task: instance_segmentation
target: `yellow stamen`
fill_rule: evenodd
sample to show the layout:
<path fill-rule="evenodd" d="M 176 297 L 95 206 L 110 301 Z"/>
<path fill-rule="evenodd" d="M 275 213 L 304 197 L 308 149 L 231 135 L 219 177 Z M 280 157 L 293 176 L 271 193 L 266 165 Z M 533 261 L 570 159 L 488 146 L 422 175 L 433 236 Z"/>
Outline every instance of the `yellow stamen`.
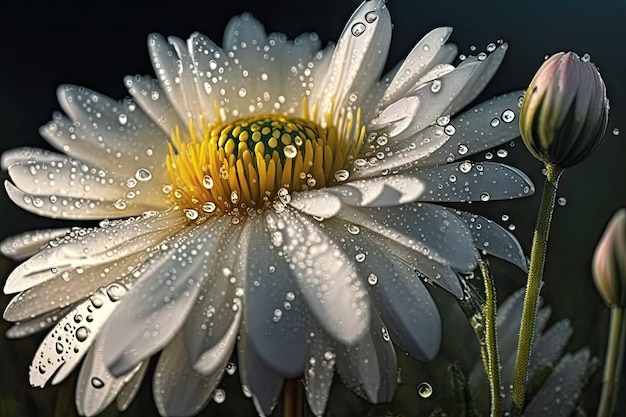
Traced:
<path fill-rule="evenodd" d="M 192 212 L 188 217 L 193 220 L 203 213 L 211 214 L 217 211 L 233 214 L 239 214 L 262 209 L 270 204 L 283 187 L 289 192 L 323 187 L 331 183 L 337 170 L 349 168 L 355 157 L 361 150 L 365 136 L 365 127 L 361 125 L 360 110 L 343 109 L 335 114 L 334 109 L 324 115 L 321 125 L 311 121 L 317 119 L 318 105 L 313 106 L 309 113 L 307 101 L 303 100 L 303 118 L 277 114 L 256 115 L 226 123 L 221 109 L 216 105 L 215 112 L 219 118 L 215 123 L 209 123 L 202 117 L 198 121 L 190 120 L 188 131 L 183 131 L 178 127 L 174 128 L 166 164 L 172 183 L 170 199 L 187 213 Z"/>

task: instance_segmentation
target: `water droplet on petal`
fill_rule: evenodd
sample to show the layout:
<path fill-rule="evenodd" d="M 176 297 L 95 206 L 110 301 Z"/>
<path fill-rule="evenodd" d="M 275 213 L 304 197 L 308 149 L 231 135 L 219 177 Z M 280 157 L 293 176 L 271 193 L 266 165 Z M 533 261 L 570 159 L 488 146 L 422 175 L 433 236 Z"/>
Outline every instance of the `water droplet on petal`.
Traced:
<path fill-rule="evenodd" d="M 484 202 L 489 201 L 490 199 L 490 194 L 486 192 L 484 192 L 480 194 L 480 200 Z"/>
<path fill-rule="evenodd" d="M 435 93 L 439 92 L 441 88 L 441 84 L 442 84 L 440 80 L 434 80 L 431 85 L 431 92 Z"/>
<path fill-rule="evenodd" d="M 378 278 L 375 274 L 371 273 L 368 277 L 367 280 L 370 285 L 374 285 L 378 282 Z"/>
<path fill-rule="evenodd" d="M 501 116 L 503 122 L 504 121 L 505 123 L 509 123 L 513 121 L 515 117 L 515 113 L 512 110 L 508 109 L 504 111 Z"/>
<path fill-rule="evenodd" d="M 460 155 L 464 155 L 467 154 L 468 150 L 468 147 L 464 144 L 459 144 L 457 150 L 457 151 Z"/>
<path fill-rule="evenodd" d="M 190 220 L 196 220 L 199 216 L 198 212 L 194 209 L 183 209 L 183 211 L 186 217 Z"/>
<path fill-rule="evenodd" d="M 207 202 L 202 205 L 201 210 L 206 213 L 213 213 L 216 209 L 216 204 L 212 202 Z"/>
<path fill-rule="evenodd" d="M 237 368 L 237 366 L 235 363 L 231 362 L 229 362 L 226 367 L 226 372 L 228 375 L 232 375 L 236 372 Z"/>
<path fill-rule="evenodd" d="M 505 149 L 499 149 L 498 151 L 497 149 L 496 155 L 501 158 L 503 158 L 507 156 L 508 155 L 508 151 Z"/>
<path fill-rule="evenodd" d="M 496 127 L 500 124 L 500 120 L 497 118 L 493 118 L 490 123 L 490 124 L 492 127 Z"/>
<path fill-rule="evenodd" d="M 366 12 L 365 19 L 367 23 L 372 23 L 377 20 L 378 17 L 376 12 L 375 11 L 371 11 L 367 13 Z"/>
<path fill-rule="evenodd" d="M 351 32 L 353 36 L 358 37 L 362 35 L 366 29 L 366 28 L 365 24 L 361 22 L 354 23 L 351 29 Z"/>
<path fill-rule="evenodd" d="M 617 128 L 615 128 L 612 130 L 612 134 L 616 136 L 619 135 L 620 131 L 619 128 L 615 127 Z"/>
<path fill-rule="evenodd" d="M 558 205 L 561 206 L 565 206 L 567 203 L 567 199 L 564 197 L 559 197 L 557 200 Z"/>
<path fill-rule="evenodd" d="M 349 173 L 347 170 L 343 169 L 335 172 L 335 176 L 334 177 L 337 182 L 342 182 L 346 181 L 349 177 Z"/>
<path fill-rule="evenodd" d="M 97 377 L 93 377 L 91 380 L 91 384 L 94 388 L 99 389 L 103 388 L 105 384 L 104 383 L 101 379 Z"/>
<path fill-rule="evenodd" d="M 433 391 L 432 387 L 428 382 L 423 382 L 418 385 L 417 390 L 419 396 L 423 398 L 428 398 L 432 395 Z"/>
<path fill-rule="evenodd" d="M 89 334 L 89 330 L 86 327 L 82 326 L 76 330 L 76 338 L 79 342 L 83 342 L 87 339 Z"/>
<path fill-rule="evenodd" d="M 135 178 L 139 181 L 146 182 L 152 179 L 152 173 L 147 169 L 145 168 L 141 168 L 137 170 L 135 174 Z"/>
<path fill-rule="evenodd" d="M 122 114 L 124 113 L 118 115 L 118 120 L 121 125 L 125 125 L 127 123 L 128 119 L 126 115 L 126 114 Z"/>
<path fill-rule="evenodd" d="M 469 173 L 472 167 L 472 163 L 469 161 L 464 161 L 460 163 L 458 167 L 459 169 L 462 173 Z"/>
<path fill-rule="evenodd" d="M 355 255 L 355 260 L 360 263 L 364 261 L 366 257 L 367 256 L 363 253 L 359 253 Z"/>

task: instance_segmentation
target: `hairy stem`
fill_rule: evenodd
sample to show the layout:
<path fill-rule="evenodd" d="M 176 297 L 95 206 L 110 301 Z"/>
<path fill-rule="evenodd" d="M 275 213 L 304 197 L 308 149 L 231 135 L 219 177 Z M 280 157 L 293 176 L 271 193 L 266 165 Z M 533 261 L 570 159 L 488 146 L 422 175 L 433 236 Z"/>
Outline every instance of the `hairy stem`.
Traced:
<path fill-rule="evenodd" d="M 491 404 L 490 417 L 498 417 L 502 415 L 501 401 L 502 395 L 501 371 L 499 349 L 497 337 L 496 318 L 497 301 L 493 279 L 488 268 L 488 264 L 484 261 L 480 259 L 479 264 L 483 277 L 485 292 L 486 303 L 485 308 L 485 343 L 487 359 L 487 363 L 484 363 L 490 387 L 490 402 Z"/>
<path fill-rule="evenodd" d="M 624 316 L 624 309 L 620 307 L 611 307 L 611 313 L 609 337 L 606 354 L 604 368 L 602 392 L 598 409 L 597 417 L 611 417 L 615 404 L 615 393 L 617 389 L 620 368 L 624 350 L 625 325 Z"/>
<path fill-rule="evenodd" d="M 513 380 L 512 398 L 514 415 L 519 416 L 524 408 L 526 389 L 528 377 L 528 366 L 531 354 L 538 301 L 542 282 L 543 271 L 545 262 L 549 232 L 559 180 L 563 170 L 551 164 L 546 164 L 546 178 L 532 244 L 529 270 L 524 300 L 520 330 Z"/>

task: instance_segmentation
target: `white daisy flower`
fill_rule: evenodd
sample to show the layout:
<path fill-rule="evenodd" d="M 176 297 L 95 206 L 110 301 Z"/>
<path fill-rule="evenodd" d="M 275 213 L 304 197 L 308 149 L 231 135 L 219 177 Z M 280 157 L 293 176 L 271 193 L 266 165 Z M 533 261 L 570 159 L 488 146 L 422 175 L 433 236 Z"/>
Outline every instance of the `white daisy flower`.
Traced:
<path fill-rule="evenodd" d="M 16 323 L 8 335 L 19 338 L 53 325 L 33 359 L 29 378 L 34 387 L 62 381 L 84 357 L 78 378 L 76 404 L 81 415 L 96 415 L 114 400 L 124 410 L 135 395 L 151 357 L 161 351 L 152 384 L 157 408 L 162 415 L 191 415 L 204 408 L 218 386 L 233 352 L 237 349 L 241 383 L 261 414 L 270 414 L 285 379 L 303 378 L 310 407 L 316 415 L 323 415 L 335 369 L 348 386 L 372 402 L 390 401 L 396 386 L 396 357 L 392 342 L 420 360 L 434 358 L 442 340 L 439 312 L 423 282 L 439 285 L 458 297 L 464 296 L 460 276 L 477 266 L 477 248 L 525 267 L 526 260 L 515 238 L 502 228 L 481 217 L 435 204 L 525 197 L 534 191 L 530 180 L 517 169 L 494 162 L 475 163 L 463 158 L 516 138 L 520 92 L 506 94 L 455 115 L 477 96 L 500 65 L 507 47 L 503 42 L 454 66 L 457 48 L 446 42 L 452 30 L 444 26 L 427 34 L 396 69 L 381 77 L 391 37 L 391 21 L 383 0 L 365 1 L 350 18 L 337 44 L 321 49 L 317 35 L 307 33 L 291 41 L 281 34 L 268 34 L 250 14 L 234 18 L 227 27 L 222 48 L 198 32 L 186 40 L 150 35 L 148 45 L 158 81 L 144 75 L 125 78 L 131 98 L 119 102 L 82 87 L 62 86 L 57 93 L 65 115 L 57 114 L 40 132 L 62 154 L 24 147 L 4 154 L 1 162 L 12 178 L 5 186 L 12 201 L 26 210 L 46 217 L 81 220 L 104 219 L 97 226 L 32 232 L 3 241 L 2 253 L 16 259 L 27 259 L 9 275 L 3 291 L 16 294 L 3 316 Z"/>

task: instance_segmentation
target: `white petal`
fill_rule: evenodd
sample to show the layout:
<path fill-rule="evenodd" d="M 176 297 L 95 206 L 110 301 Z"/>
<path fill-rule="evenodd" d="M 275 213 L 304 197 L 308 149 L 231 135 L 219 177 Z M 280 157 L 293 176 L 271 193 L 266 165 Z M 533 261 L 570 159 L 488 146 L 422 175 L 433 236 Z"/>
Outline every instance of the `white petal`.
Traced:
<path fill-rule="evenodd" d="M 181 328 L 194 305 L 208 272 L 207 267 L 207 259 L 217 256 L 217 243 L 224 230 L 224 224 L 229 222 L 225 219 L 218 219 L 215 224 L 207 223 L 190 229 L 185 233 L 179 233 L 171 244 L 171 248 L 156 256 L 142 273 L 143 277 L 139 279 L 108 321 L 102 332 L 104 360 L 112 374 L 117 376 L 126 373 L 142 360 L 150 356 L 171 341 L 177 331 Z"/>
<path fill-rule="evenodd" d="M 337 344 L 336 349 L 337 357 L 336 361 L 337 370 L 348 387 L 371 402 L 375 403 L 391 401 L 397 385 L 397 361 L 395 351 L 385 328 L 378 316 L 374 314 L 372 318 L 371 330 L 358 345 L 347 347 Z"/>
<path fill-rule="evenodd" d="M 130 378 L 124 378 L 125 382 L 116 399 L 117 407 L 119 411 L 125 411 L 130 405 L 130 404 L 137 394 L 140 388 L 149 364 L 149 361 L 143 361 L 136 369 Z"/>
<path fill-rule="evenodd" d="M 364 207 L 383 207 L 400 205 L 420 199 L 425 190 L 425 184 L 417 177 L 398 174 L 388 176 L 352 181 L 348 183 L 330 188 L 328 190 L 339 196 L 342 202 L 351 206 Z"/>
<path fill-rule="evenodd" d="M 90 349 L 84 361 L 78 376 L 76 387 L 76 405 L 80 415 L 94 416 L 105 410 L 114 400 L 126 382 L 133 378 L 141 368 L 145 368 L 146 362 L 140 364 L 126 375 L 122 377 L 118 378 L 113 377 L 108 371 L 103 361 L 102 354 L 100 347 L 96 342 L 96 345 Z"/>
<path fill-rule="evenodd" d="M 22 291 L 40 284 L 50 279 L 63 275 L 63 279 L 67 282 L 76 276 L 84 274 L 85 268 L 103 264 L 108 264 L 147 250 L 177 231 L 185 225 L 184 217 L 178 212 L 147 214 L 141 217 L 112 222 L 104 221 L 99 228 L 76 230 L 52 242 L 45 248 L 18 266 L 8 277 L 4 289 L 7 294 Z M 82 267 L 81 271 L 75 270 Z"/>
<path fill-rule="evenodd" d="M 470 271 L 474 269 L 477 263 L 472 237 L 464 222 L 450 211 L 440 206 L 429 204 L 413 204 L 388 208 L 386 207 L 374 208 L 342 209 L 338 216 L 346 220 L 367 228 L 379 234 L 397 242 L 406 247 L 430 257 L 435 261 L 453 268 L 459 271 Z"/>
<path fill-rule="evenodd" d="M 330 113 L 333 107 L 339 109 L 351 104 L 356 100 L 361 99 L 379 77 L 383 68 L 388 51 L 391 35 L 391 23 L 389 13 L 383 0 L 364 1 L 351 17 L 338 40 L 326 78 L 323 82 L 324 89 L 319 96 L 312 95 L 312 103 L 320 101 L 320 115 L 322 119 L 326 113 Z"/>
<path fill-rule="evenodd" d="M 285 260 L 278 255 L 277 249 L 269 247 L 270 236 L 267 236 L 263 229 L 263 225 L 260 218 L 253 222 L 247 256 L 245 279 L 246 298 L 244 307 L 246 324 L 250 343 L 263 361 L 276 372 L 287 378 L 295 378 L 303 373 L 308 353 L 309 323 L 309 314 L 306 307 L 306 302 L 298 288 L 298 284 L 292 279 L 290 270 Z"/>
<path fill-rule="evenodd" d="M 177 127 L 182 128 L 187 125 L 187 120 L 183 121 L 178 114 L 157 80 L 149 76 L 134 75 L 125 77 L 124 82 L 129 92 L 142 109 L 163 132 L 169 136 Z"/>
<path fill-rule="evenodd" d="M 445 111 L 449 104 L 462 90 L 465 84 L 472 76 L 479 66 L 477 64 L 464 66 L 444 75 L 440 78 L 422 85 L 414 92 L 410 94 L 418 99 L 419 107 L 414 118 L 411 122 L 409 126 L 396 136 L 394 140 L 403 140 L 408 138 L 436 122 L 438 118 L 446 114 Z M 381 131 L 385 133 L 386 129 Z"/>
<path fill-rule="evenodd" d="M 0 252 L 6 256 L 16 260 L 21 260 L 33 255 L 41 250 L 49 242 L 65 235 L 71 230 L 67 228 L 61 229 L 47 229 L 27 232 L 4 239 L 0 244 Z"/>
<path fill-rule="evenodd" d="M 374 176 L 388 175 L 389 172 L 408 168 L 419 163 L 420 159 L 428 160 L 430 155 L 439 149 L 449 140 L 450 136 L 445 134 L 443 126 L 435 125 L 425 129 L 408 139 L 390 143 L 388 142 L 381 146 L 376 143 L 375 148 L 377 157 L 367 159 L 367 165 L 360 167 L 355 167 L 351 176 L 356 179 Z M 379 152 L 382 156 L 382 159 L 378 158 Z M 381 137 L 387 138 L 383 134 Z"/>
<path fill-rule="evenodd" d="M 145 115 L 131 99 L 120 102 L 86 88 L 70 85 L 62 85 L 57 90 L 59 102 L 73 123 L 68 125 L 62 118 L 59 122 L 54 120 L 40 130 L 42 135 L 61 150 L 71 156 L 109 170 L 121 176 L 133 176 L 138 166 L 161 174 L 165 169 L 165 157 L 168 153 L 168 136 Z"/>
<path fill-rule="evenodd" d="M 56 325 L 40 345 L 34 357 L 29 370 L 30 383 L 34 386 L 43 387 L 53 375 L 52 383 L 56 384 L 62 381 L 74 368 L 87 352 L 103 324 L 117 306 L 119 298 L 125 294 L 127 289 L 120 283 L 114 283 L 107 287 L 98 289 L 94 295 L 77 306 L 62 319 Z"/>
<path fill-rule="evenodd" d="M 532 182 L 522 171 L 506 165 L 492 162 L 474 163 L 463 161 L 463 162 L 424 168 L 411 168 L 402 172 L 401 176 L 405 176 L 420 184 L 420 194 L 416 199 L 421 201 L 440 202 L 444 203 L 451 202 L 467 202 L 511 199 L 529 196 L 534 193 L 534 186 Z"/>
<path fill-rule="evenodd" d="M 54 325 L 70 311 L 72 307 L 64 307 L 66 308 L 55 309 L 49 312 L 28 320 L 16 323 L 6 331 L 5 336 L 10 339 L 26 337 L 46 329 Z"/>
<path fill-rule="evenodd" d="M 9 198 L 18 206 L 32 213 L 45 217 L 84 220 L 90 220 L 125 217 L 136 215 L 149 211 L 163 209 L 164 205 L 146 205 L 138 204 L 131 199 L 119 199 L 109 196 L 97 196 L 93 199 L 89 198 L 75 198 L 69 197 L 57 198 L 47 195 L 34 195 L 23 192 L 7 180 L 4 184 Z"/>
<path fill-rule="evenodd" d="M 271 213 L 266 217 L 271 249 L 282 251 L 310 311 L 326 331 L 336 340 L 348 345 L 356 343 L 367 331 L 369 323 L 369 305 L 366 291 L 356 274 L 353 264 L 331 240 L 313 223 L 293 210 L 286 210 L 280 213 Z"/>
<path fill-rule="evenodd" d="M 308 403 L 315 416 L 319 417 L 323 416 L 325 410 L 333 380 L 335 364 L 335 355 L 333 343 L 321 329 L 318 329 L 311 338 L 310 354 L 306 370 L 304 374 L 305 387 Z"/>
<path fill-rule="evenodd" d="M 244 274 L 236 270 L 241 265 L 245 265 L 245 258 L 240 255 L 246 251 L 241 247 L 247 245 L 247 236 L 240 237 L 239 227 L 223 224 L 233 231 L 216 236 L 213 245 L 218 251 L 206 261 L 207 274 L 196 303 L 185 325 L 184 333 L 185 343 L 190 364 L 198 372 L 202 374 L 210 374 L 216 371 L 215 366 L 221 363 L 224 358 L 230 357 L 242 317 L 243 279 Z"/>
<path fill-rule="evenodd" d="M 341 208 L 341 200 L 333 194 L 320 190 L 316 190 L 312 191 L 305 191 L 292 194 L 289 205 L 302 212 L 318 218 L 329 218 L 334 216 Z"/>
<path fill-rule="evenodd" d="M 227 361 L 220 364 L 212 375 L 205 376 L 195 373 L 188 361 L 182 331 L 174 337 L 172 341 L 162 352 L 154 374 L 153 387 L 153 394 L 157 408 L 162 416 L 188 416 L 195 415 L 210 401 L 211 395 L 221 380 Z"/>
<path fill-rule="evenodd" d="M 505 42 L 483 60 L 479 60 L 480 64 L 477 71 L 475 71 L 472 77 L 467 83 L 463 90 L 450 104 L 444 114 L 455 114 L 477 97 L 480 92 L 484 89 L 496 72 L 504 58 L 508 46 Z M 471 59 L 467 58 L 459 66 L 467 65 L 471 63 Z"/>
<path fill-rule="evenodd" d="M 436 305 L 414 268 L 394 254 L 393 247 L 385 244 L 385 239 L 378 239 L 352 227 L 345 228 L 340 225 L 334 224 L 328 228 L 334 236 L 340 237 L 345 253 L 360 261 L 356 263 L 360 277 L 369 284 L 370 294 L 393 342 L 399 345 L 414 357 L 421 360 L 432 360 L 438 352 L 441 344 L 441 319 Z"/>
<path fill-rule="evenodd" d="M 402 63 L 391 80 L 384 94 L 381 104 L 385 105 L 396 100 L 408 92 L 419 79 L 429 70 L 434 66 L 433 61 L 437 56 L 442 47 L 448 39 L 453 29 L 449 27 L 441 27 L 433 30 L 424 36 L 414 47 Z"/>
<path fill-rule="evenodd" d="M 459 216 L 465 220 L 473 236 L 476 247 L 492 255 L 508 261 L 516 265 L 526 272 L 528 269 L 528 261 L 522 247 L 514 236 L 509 232 L 496 223 L 484 217 L 465 212 L 459 212 Z"/>
<path fill-rule="evenodd" d="M 244 326 L 240 335 L 240 339 L 237 345 L 238 349 L 238 359 L 240 370 L 240 377 L 243 391 L 245 396 L 252 396 L 255 407 L 261 417 L 271 414 L 278 400 L 281 393 L 284 380 L 281 376 L 265 365 L 254 349 L 249 340 L 247 330 Z"/>
<path fill-rule="evenodd" d="M 66 157 L 63 155 L 47 150 L 31 147 L 22 147 L 5 151 L 1 156 L 1 168 L 6 171 L 12 165 L 18 163 L 26 163 L 35 160 L 48 163 L 63 161 Z"/>
<path fill-rule="evenodd" d="M 190 119 L 199 120 L 199 104 L 193 72 L 194 67 L 188 54 L 185 42 L 175 37 L 170 37 L 167 42 L 160 34 L 151 34 L 148 39 L 148 45 L 153 65 L 159 80 L 169 100 L 181 119 L 185 121 Z"/>
<path fill-rule="evenodd" d="M 419 97 L 413 96 L 408 96 L 400 99 L 394 102 L 387 107 L 371 121 L 368 127 L 372 130 L 384 130 L 387 135 L 391 137 L 396 137 L 411 125 L 420 107 L 420 101 Z"/>
<path fill-rule="evenodd" d="M 518 122 L 520 101 L 523 93 L 522 91 L 516 91 L 493 98 L 470 109 L 453 119 L 450 125 L 454 127 L 455 132 L 445 144 L 430 156 L 421 161 L 419 165 L 432 165 L 447 162 L 452 162 L 457 159 L 463 159 L 471 155 L 507 142 L 519 136 Z"/>

